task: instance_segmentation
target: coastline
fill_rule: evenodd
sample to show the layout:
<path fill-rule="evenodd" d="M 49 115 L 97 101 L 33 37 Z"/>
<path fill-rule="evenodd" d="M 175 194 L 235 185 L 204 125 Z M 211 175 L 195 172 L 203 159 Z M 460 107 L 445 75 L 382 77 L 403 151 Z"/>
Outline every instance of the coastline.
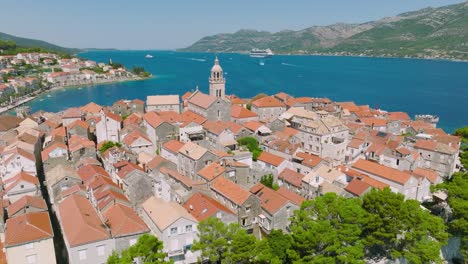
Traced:
<path fill-rule="evenodd" d="M 111 80 L 99 82 L 95 82 L 80 84 L 67 85 L 63 85 L 55 86 L 41 92 L 28 97 L 16 102 L 12 105 L 5 106 L 0 108 L 0 114 L 3 114 L 15 109 L 16 108 L 30 102 L 35 100 L 42 96 L 47 94 L 51 92 L 68 89 L 78 88 L 90 86 L 95 86 L 103 84 L 103 85 L 117 83 L 121 83 L 137 81 L 142 81 L 154 78 L 152 74 L 151 76 L 146 78 L 138 77 L 130 78 L 115 80 Z"/>
<path fill-rule="evenodd" d="M 372 55 L 346 54 L 340 54 L 318 53 L 276 53 L 272 56 L 278 55 L 285 56 L 320 56 L 327 57 L 325 56 L 334 57 L 351 57 L 362 58 L 375 58 L 398 59 L 402 59 L 423 60 L 446 61 L 468 63 L 468 59 L 464 60 L 465 59 L 459 59 L 439 57 L 406 57 L 394 56 Z M 214 53 L 236 54 L 249 55 L 249 51 L 239 51 L 227 52 L 201 51 L 179 50 L 175 50 L 175 52 L 184 53 L 209 53 L 216 54 Z"/>

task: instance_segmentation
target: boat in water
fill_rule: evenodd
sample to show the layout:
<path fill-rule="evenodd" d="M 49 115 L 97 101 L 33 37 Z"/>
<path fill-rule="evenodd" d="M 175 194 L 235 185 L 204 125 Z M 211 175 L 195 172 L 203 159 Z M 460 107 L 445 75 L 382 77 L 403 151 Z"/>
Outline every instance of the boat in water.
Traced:
<path fill-rule="evenodd" d="M 144 57 L 149 59 L 152 58 L 153 58 L 153 56 L 149 54 L 148 54 Z"/>
<path fill-rule="evenodd" d="M 250 57 L 257 58 L 270 58 L 274 55 L 272 51 L 269 49 L 261 50 L 263 49 L 252 49 L 250 52 Z"/>

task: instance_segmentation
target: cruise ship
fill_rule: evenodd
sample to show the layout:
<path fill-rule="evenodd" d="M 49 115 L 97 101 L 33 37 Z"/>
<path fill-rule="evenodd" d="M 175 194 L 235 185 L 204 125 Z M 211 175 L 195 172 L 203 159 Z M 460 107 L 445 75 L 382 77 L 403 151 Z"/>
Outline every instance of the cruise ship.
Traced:
<path fill-rule="evenodd" d="M 273 56 L 274 55 L 272 51 L 269 49 L 261 50 L 263 49 L 252 49 L 250 52 L 250 57 L 257 58 L 269 58 Z"/>

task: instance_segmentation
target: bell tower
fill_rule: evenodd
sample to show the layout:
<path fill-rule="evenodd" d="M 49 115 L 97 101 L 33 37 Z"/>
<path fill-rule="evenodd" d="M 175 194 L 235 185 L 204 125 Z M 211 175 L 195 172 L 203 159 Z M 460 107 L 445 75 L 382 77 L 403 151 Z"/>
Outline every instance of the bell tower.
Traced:
<path fill-rule="evenodd" d="M 209 80 L 209 95 L 225 99 L 225 80 L 223 75 L 223 71 L 219 63 L 219 62 L 217 55 L 213 66 L 211 69 L 211 74 Z"/>

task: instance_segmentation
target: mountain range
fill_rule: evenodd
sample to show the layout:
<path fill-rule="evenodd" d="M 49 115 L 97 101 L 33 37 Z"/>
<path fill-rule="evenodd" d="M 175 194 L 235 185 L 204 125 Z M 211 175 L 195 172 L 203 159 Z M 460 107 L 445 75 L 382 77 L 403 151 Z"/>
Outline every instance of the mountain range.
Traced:
<path fill-rule="evenodd" d="M 42 49 L 54 52 L 65 53 L 73 54 L 81 51 L 83 50 L 72 48 L 67 48 L 56 45 L 40 40 L 25 38 L 15 36 L 0 32 L 0 40 L 7 41 L 11 41 L 15 42 L 17 46 L 27 48 L 42 48 Z"/>
<path fill-rule="evenodd" d="M 403 57 L 430 57 L 468 60 L 468 2 L 434 8 L 427 8 L 419 10 L 360 24 L 351 24 L 339 23 L 327 26 L 315 26 L 296 31 L 286 30 L 274 33 L 265 31 L 249 30 L 243 29 L 231 34 L 225 33 L 204 37 L 190 46 L 178 51 L 211 52 L 247 52 L 254 48 L 271 48 L 275 53 L 298 54 L 313 54 L 317 53 L 328 54 Z"/>

